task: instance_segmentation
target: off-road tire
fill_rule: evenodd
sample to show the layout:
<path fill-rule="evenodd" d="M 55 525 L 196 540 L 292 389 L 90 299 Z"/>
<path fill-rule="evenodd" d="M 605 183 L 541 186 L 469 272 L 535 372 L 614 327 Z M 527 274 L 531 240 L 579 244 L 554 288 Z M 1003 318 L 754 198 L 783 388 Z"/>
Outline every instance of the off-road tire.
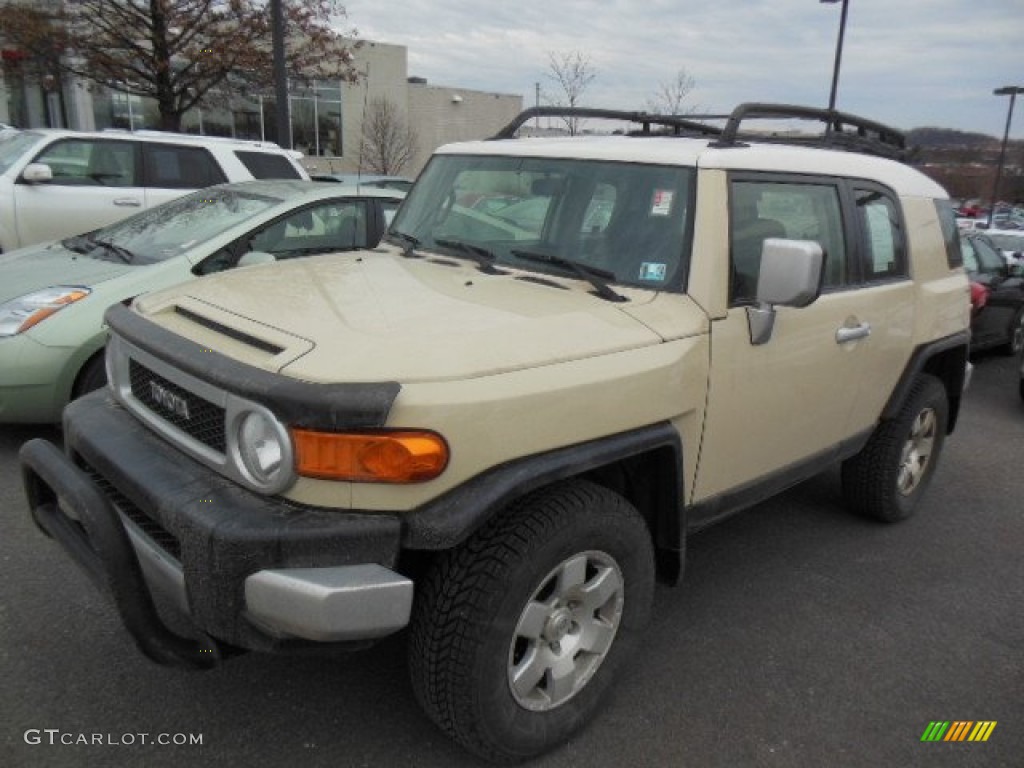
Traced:
<path fill-rule="evenodd" d="M 654 582 L 654 556 L 649 530 L 638 512 L 621 496 L 590 482 L 572 481 L 535 492 L 515 502 L 457 548 L 443 555 L 420 584 L 411 625 L 408 650 L 413 689 L 422 708 L 443 731 L 473 753 L 495 762 L 518 762 L 550 749 L 590 722 L 619 670 L 637 643 L 639 634 L 649 618 Z M 548 650 L 564 656 L 559 669 L 572 668 L 573 692 L 556 703 L 544 702 L 552 668 L 536 683 L 520 683 L 515 691 L 511 680 L 527 665 L 539 670 L 544 664 L 526 664 L 531 659 L 549 659 Z M 594 591 L 577 601 L 586 591 L 571 592 L 563 604 L 561 597 L 579 569 L 579 558 L 586 558 L 587 569 L 582 589 Z M 588 654 L 575 642 L 601 635 L 601 653 Z M 556 701 L 568 690 L 550 683 L 550 697 Z M 540 632 L 524 631 L 530 624 L 544 629 Z M 539 592 L 544 584 L 554 585 L 551 592 Z M 618 624 L 610 637 L 605 624 Z M 534 610 L 546 618 L 532 622 Z M 608 567 L 594 570 L 593 563 Z M 569 626 L 567 635 L 556 634 Z"/>
<path fill-rule="evenodd" d="M 896 522 L 910 517 L 929 484 L 940 455 L 948 424 L 948 403 L 945 388 L 939 380 L 929 375 L 919 375 L 896 417 L 879 423 L 863 450 L 842 464 L 842 485 L 847 506 L 856 513 L 885 522 Z"/>

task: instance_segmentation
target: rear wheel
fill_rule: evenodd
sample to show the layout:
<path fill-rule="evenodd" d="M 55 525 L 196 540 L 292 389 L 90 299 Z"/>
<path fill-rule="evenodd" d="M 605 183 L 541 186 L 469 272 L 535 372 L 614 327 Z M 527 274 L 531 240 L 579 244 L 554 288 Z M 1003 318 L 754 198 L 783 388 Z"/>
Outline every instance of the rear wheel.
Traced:
<path fill-rule="evenodd" d="M 1024 307 L 1014 315 L 1008 330 L 1008 341 L 997 349 L 998 351 L 1006 355 L 1019 355 L 1024 349 Z"/>
<path fill-rule="evenodd" d="M 939 380 L 929 375 L 920 375 L 896 416 L 879 424 L 862 451 L 842 465 L 843 490 L 848 506 L 857 513 L 886 522 L 895 522 L 909 517 L 929 484 L 943 445 L 948 417 L 948 406 L 945 388 Z"/>
<path fill-rule="evenodd" d="M 638 512 L 619 495 L 588 482 L 577 481 L 549 488 L 523 498 L 455 550 L 444 555 L 421 586 L 410 633 L 409 652 L 413 686 L 420 704 L 437 724 L 464 747 L 489 760 L 505 762 L 520 761 L 554 747 L 590 722 L 648 619 L 654 584 L 654 558 L 649 532 Z"/>

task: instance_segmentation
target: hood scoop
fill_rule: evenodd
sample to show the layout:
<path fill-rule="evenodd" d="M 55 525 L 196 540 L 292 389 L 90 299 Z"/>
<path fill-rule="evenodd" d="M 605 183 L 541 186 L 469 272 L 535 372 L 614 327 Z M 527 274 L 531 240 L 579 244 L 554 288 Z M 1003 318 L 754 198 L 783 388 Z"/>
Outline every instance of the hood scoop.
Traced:
<path fill-rule="evenodd" d="M 277 371 L 310 351 L 314 345 L 309 340 L 227 311 L 216 305 L 191 296 L 177 296 L 160 307 L 150 307 L 148 314 L 164 328 L 192 341 L 207 350 L 223 354 L 245 363 L 270 371 Z"/>
<path fill-rule="evenodd" d="M 174 307 L 174 312 L 197 324 L 271 355 L 276 355 L 284 352 L 285 348 L 259 338 L 211 319 L 179 305 Z"/>

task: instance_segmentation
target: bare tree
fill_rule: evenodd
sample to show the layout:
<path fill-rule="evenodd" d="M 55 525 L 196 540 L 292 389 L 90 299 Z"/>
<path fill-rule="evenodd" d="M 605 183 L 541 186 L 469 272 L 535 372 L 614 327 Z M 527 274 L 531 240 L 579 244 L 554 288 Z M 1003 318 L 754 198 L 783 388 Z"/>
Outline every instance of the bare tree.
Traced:
<path fill-rule="evenodd" d="M 260 0 L 72 0 L 54 4 L 28 4 L 15 0 L 0 0 L 0 28 L 6 41 L 25 57 L 24 67 L 52 80 L 64 72 L 133 95 L 152 98 L 157 102 L 162 130 L 180 130 L 182 115 L 230 77 L 234 85 L 265 85 L 273 82 L 269 46 L 271 26 L 268 4 Z M 321 78 L 355 81 L 351 49 L 358 45 L 342 39 L 331 26 L 345 11 L 332 0 L 284 0 L 287 39 L 286 58 L 289 77 L 302 83 Z"/>
<path fill-rule="evenodd" d="M 547 98 L 554 106 L 581 107 L 583 94 L 597 75 L 588 55 L 578 50 L 564 53 L 548 52 L 549 70 L 545 75 L 555 83 L 559 91 L 557 96 Z M 579 118 L 565 117 L 563 119 L 570 135 L 577 135 L 582 127 L 582 122 Z"/>
<path fill-rule="evenodd" d="M 415 130 L 411 127 L 393 102 L 383 97 L 378 97 L 371 100 L 363 117 L 363 127 L 360 160 L 360 169 L 383 175 L 395 175 L 401 173 L 415 156 L 418 140 Z"/>
<path fill-rule="evenodd" d="M 658 90 L 646 102 L 646 110 L 652 114 L 669 115 L 679 115 L 692 114 L 696 111 L 695 107 L 686 107 L 685 101 L 696 85 L 694 78 L 688 74 L 685 68 L 680 68 L 672 81 L 660 83 Z"/>

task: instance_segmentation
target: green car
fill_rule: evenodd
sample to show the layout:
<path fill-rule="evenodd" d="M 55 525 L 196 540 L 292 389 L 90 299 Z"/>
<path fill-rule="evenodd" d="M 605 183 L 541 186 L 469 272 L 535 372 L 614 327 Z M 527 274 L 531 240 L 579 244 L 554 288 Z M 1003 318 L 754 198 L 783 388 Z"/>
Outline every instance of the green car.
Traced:
<path fill-rule="evenodd" d="M 103 356 L 106 334 L 102 316 L 110 305 L 199 276 L 271 260 L 376 246 L 405 194 L 398 190 L 321 184 L 315 182 L 273 180 L 219 185 L 176 199 L 91 233 L 0 255 L 0 423 L 42 423 L 59 421 L 64 405 L 73 398 L 103 385 L 106 379 Z"/>

